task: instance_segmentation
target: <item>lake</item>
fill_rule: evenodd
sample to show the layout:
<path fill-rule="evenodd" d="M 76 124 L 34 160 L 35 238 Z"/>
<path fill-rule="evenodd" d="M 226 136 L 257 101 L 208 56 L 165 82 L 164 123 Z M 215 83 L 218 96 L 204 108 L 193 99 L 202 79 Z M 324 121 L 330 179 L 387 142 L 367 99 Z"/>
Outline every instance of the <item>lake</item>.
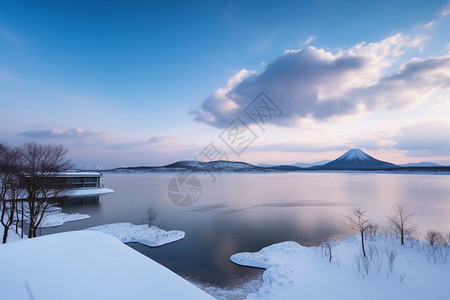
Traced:
<path fill-rule="evenodd" d="M 62 227 L 42 229 L 42 234 L 81 229 L 109 223 L 126 222 L 141 224 L 146 222 L 146 212 L 150 206 L 157 211 L 158 215 L 154 225 L 166 230 L 183 230 L 186 234 L 185 239 L 156 248 L 151 248 L 138 244 L 128 245 L 186 278 L 207 285 L 232 288 L 258 279 L 263 271 L 234 265 L 229 259 L 232 254 L 245 251 L 257 251 L 266 246 L 283 241 L 293 240 L 305 245 L 315 245 L 325 240 L 339 238 L 351 232 L 343 222 L 354 207 L 363 207 L 367 212 L 367 217 L 380 225 L 380 230 L 387 229 L 386 216 L 391 215 L 395 204 L 400 203 L 416 214 L 414 220 L 418 232 L 423 234 L 428 230 L 450 231 L 450 175 L 416 174 L 342 173 L 293 173 L 242 174 L 238 173 L 217 174 L 215 183 L 210 175 L 201 173 L 193 175 L 200 180 L 201 188 L 195 191 L 196 203 L 189 207 L 180 207 L 174 204 L 168 194 L 168 185 L 175 173 L 105 174 L 101 181 L 105 187 L 115 189 L 114 193 L 101 196 L 99 200 L 69 201 L 63 205 L 63 212 L 89 214 L 91 218 L 81 221 L 66 223 Z M 179 195 L 185 195 L 192 191 L 181 185 Z"/>

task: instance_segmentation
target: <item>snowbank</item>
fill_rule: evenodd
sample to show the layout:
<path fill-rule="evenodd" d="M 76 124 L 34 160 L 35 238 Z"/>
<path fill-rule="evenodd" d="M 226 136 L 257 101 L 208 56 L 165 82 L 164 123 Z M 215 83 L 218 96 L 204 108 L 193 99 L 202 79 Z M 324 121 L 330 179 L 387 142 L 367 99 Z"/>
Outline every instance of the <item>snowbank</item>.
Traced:
<path fill-rule="evenodd" d="M 11 226 L 9 230 L 8 231 L 7 243 L 13 242 L 17 241 L 22 240 L 21 236 L 15 232 L 15 226 Z M 3 236 L 4 227 L 1 223 L 0 225 L 0 231 L 2 238 Z M 28 238 L 26 234 L 24 235 L 24 239 L 26 239 Z M 20 229 L 19 227 L 19 231 L 20 233 Z"/>
<path fill-rule="evenodd" d="M 1 280 L 0 299 L 151 299 L 211 299 L 210 296 L 166 268 L 127 246 L 111 236 L 96 231 L 75 231 L 46 236 L 0 245 L 0 276 Z"/>
<path fill-rule="evenodd" d="M 94 227 L 88 228 L 87 230 L 99 231 L 104 233 L 109 234 L 115 237 L 124 243 L 136 242 L 152 247 L 156 247 L 179 240 L 184 238 L 185 234 L 183 231 L 176 230 L 168 231 L 162 230 L 155 226 L 149 228 L 148 225 L 135 225 L 131 223 L 116 223 L 114 224 L 110 224 Z"/>
<path fill-rule="evenodd" d="M 115 192 L 114 191 L 114 190 L 107 188 L 101 188 L 95 187 L 97 188 L 87 188 L 71 189 L 65 192 L 64 193 L 65 196 L 74 197 L 89 196 L 102 195 Z"/>
<path fill-rule="evenodd" d="M 50 212 L 52 213 L 45 214 L 44 218 L 42 222 L 39 227 L 43 228 L 46 227 L 54 227 L 63 225 L 66 222 L 76 221 L 86 219 L 90 217 L 89 215 L 76 213 L 70 214 L 58 212 Z"/>
<path fill-rule="evenodd" d="M 333 247 L 332 252 L 334 257 L 330 263 L 320 247 L 304 247 L 294 242 L 285 242 L 273 245 L 254 253 L 239 253 L 234 255 L 229 259 L 240 265 L 267 269 L 263 274 L 263 286 L 255 293 L 249 294 L 246 298 L 253 299 L 409 299 L 444 299 L 449 297 L 450 267 L 450 259 L 446 264 L 442 258 L 435 263 L 428 251 L 425 242 L 417 242 L 412 246 L 401 246 L 398 240 L 391 237 L 379 236 L 373 241 L 368 241 L 366 245 L 368 270 L 365 269 L 363 259 L 360 255 L 360 241 L 356 238 L 346 240 Z M 391 253 L 397 254 L 390 269 L 388 255 Z"/>

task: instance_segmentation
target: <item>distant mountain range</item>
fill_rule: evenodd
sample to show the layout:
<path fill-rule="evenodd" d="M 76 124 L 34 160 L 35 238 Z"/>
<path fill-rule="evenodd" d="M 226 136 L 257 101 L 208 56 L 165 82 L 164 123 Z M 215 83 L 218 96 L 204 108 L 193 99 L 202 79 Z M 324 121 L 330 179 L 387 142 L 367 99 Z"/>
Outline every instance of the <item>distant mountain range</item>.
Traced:
<path fill-rule="evenodd" d="M 398 166 L 405 167 L 442 167 L 444 166 L 436 163 L 430 162 L 417 162 L 419 163 L 414 163 L 402 164 Z"/>
<path fill-rule="evenodd" d="M 290 166 L 292 166 L 302 168 L 311 168 L 311 167 L 323 165 L 331 161 L 332 160 L 323 160 L 319 161 L 311 163 L 304 163 L 300 162 L 289 165 Z M 267 164 L 259 164 L 256 166 L 267 168 L 271 168 L 280 166 L 281 165 Z"/>
<path fill-rule="evenodd" d="M 227 161 L 220 160 L 222 161 L 203 162 L 192 160 L 185 161 L 180 161 L 164 166 L 150 166 L 128 167 L 114 168 L 116 169 L 106 170 L 106 172 L 124 173 L 135 172 L 243 172 L 262 171 L 266 171 L 271 168 L 266 168 L 257 166 L 243 162 Z"/>
<path fill-rule="evenodd" d="M 299 162 L 292 165 L 295 166 L 303 168 L 309 168 L 317 166 L 320 166 L 325 164 L 331 161 L 329 160 L 323 160 L 319 161 L 311 163 L 303 163 Z"/>
<path fill-rule="evenodd" d="M 383 171 L 406 172 L 450 172 L 450 167 L 443 166 L 433 163 L 426 162 L 398 165 L 388 162 L 379 160 L 367 154 L 359 149 L 351 149 L 333 161 L 326 160 L 308 164 L 306 163 L 298 163 L 291 165 L 253 165 L 248 163 L 235 161 L 219 161 L 203 162 L 192 160 L 180 161 L 164 166 L 152 166 L 124 167 L 107 170 L 103 172 L 125 173 L 136 172 L 234 172 L 262 172 L 285 171 L 323 171 L 327 170 L 340 171 Z"/>

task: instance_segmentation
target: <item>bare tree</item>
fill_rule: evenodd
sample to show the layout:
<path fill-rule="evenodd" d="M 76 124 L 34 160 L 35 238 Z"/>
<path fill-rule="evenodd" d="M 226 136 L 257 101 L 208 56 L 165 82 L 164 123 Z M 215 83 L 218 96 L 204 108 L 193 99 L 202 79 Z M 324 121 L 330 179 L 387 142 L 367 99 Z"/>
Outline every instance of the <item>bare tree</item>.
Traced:
<path fill-rule="evenodd" d="M 426 233 L 425 239 L 429 242 L 430 246 L 441 243 L 443 244 L 445 240 L 444 236 L 439 232 L 435 231 L 430 231 L 430 230 Z"/>
<path fill-rule="evenodd" d="M 447 258 L 445 242 L 445 238 L 443 234 L 439 232 L 435 231 L 427 231 L 425 238 L 428 242 L 429 244 L 427 248 L 426 249 L 427 259 L 428 259 L 432 258 L 435 263 L 440 259 L 444 260 L 445 262 Z"/>
<path fill-rule="evenodd" d="M 41 223 L 46 212 L 51 205 L 61 193 L 63 190 L 55 186 L 55 174 L 71 167 L 70 160 L 66 159 L 67 150 L 61 145 L 43 145 L 35 143 L 26 143 L 18 149 L 24 160 L 24 165 L 23 184 L 27 194 L 27 207 L 26 211 L 29 222 L 28 238 L 36 237 L 37 229 Z"/>
<path fill-rule="evenodd" d="M 409 236 L 414 233 L 415 227 L 411 224 L 411 220 L 412 220 L 415 214 L 412 212 L 410 212 L 401 205 L 397 205 L 394 209 L 395 211 L 393 215 L 387 218 L 392 229 L 396 235 L 400 237 L 401 245 L 404 245 L 404 240 L 405 236 Z"/>
<path fill-rule="evenodd" d="M 13 148 L 9 146 L 0 144 L 0 204 L 1 210 L 0 221 L 4 228 L 3 234 L 2 243 L 6 243 L 10 226 L 14 223 L 17 203 L 21 199 L 22 190 L 19 184 L 19 176 L 22 169 L 21 158 L 17 148 Z"/>
<path fill-rule="evenodd" d="M 366 211 L 361 208 L 355 208 L 352 215 L 348 215 L 346 216 L 347 222 L 345 222 L 351 229 L 356 231 L 360 234 L 361 238 L 361 244 L 363 256 L 366 257 L 364 242 L 366 232 L 370 224 L 371 224 L 369 220 L 365 217 Z"/>
<path fill-rule="evenodd" d="M 335 248 L 338 244 L 337 242 L 331 241 L 327 241 L 321 244 L 321 246 L 323 255 L 327 256 L 328 257 L 328 261 L 331 262 L 333 257 L 334 257 L 333 252 L 333 248 Z"/>
<path fill-rule="evenodd" d="M 147 220 L 147 221 L 149 228 L 153 225 L 154 221 L 155 221 L 158 214 L 157 214 L 156 210 L 151 207 L 149 207 L 147 211 L 147 216 L 146 214 Z"/>
<path fill-rule="evenodd" d="M 370 222 L 367 224 L 366 233 L 366 239 L 368 236 L 370 240 L 375 240 L 377 235 L 377 233 L 379 226 L 375 223 Z"/>

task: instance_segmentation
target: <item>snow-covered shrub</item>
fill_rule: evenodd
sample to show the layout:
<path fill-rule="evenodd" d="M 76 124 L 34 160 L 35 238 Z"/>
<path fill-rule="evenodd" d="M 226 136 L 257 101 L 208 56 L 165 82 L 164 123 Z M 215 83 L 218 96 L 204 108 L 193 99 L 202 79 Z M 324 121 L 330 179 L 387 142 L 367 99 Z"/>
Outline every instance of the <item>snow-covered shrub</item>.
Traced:
<path fill-rule="evenodd" d="M 379 226 L 375 223 L 370 222 L 367 226 L 366 231 L 366 239 L 368 239 L 372 241 L 376 240 L 377 234 L 377 233 Z"/>
<path fill-rule="evenodd" d="M 444 236 L 439 232 L 435 231 L 431 231 L 429 230 L 426 235 L 425 237 L 426 241 L 428 241 L 431 246 L 435 245 L 436 244 L 443 243 L 444 241 Z"/>
<path fill-rule="evenodd" d="M 394 261 L 398 254 L 398 252 L 396 250 L 388 248 L 386 248 L 385 251 L 385 253 L 387 257 L 389 269 L 392 274 L 394 266 Z"/>

